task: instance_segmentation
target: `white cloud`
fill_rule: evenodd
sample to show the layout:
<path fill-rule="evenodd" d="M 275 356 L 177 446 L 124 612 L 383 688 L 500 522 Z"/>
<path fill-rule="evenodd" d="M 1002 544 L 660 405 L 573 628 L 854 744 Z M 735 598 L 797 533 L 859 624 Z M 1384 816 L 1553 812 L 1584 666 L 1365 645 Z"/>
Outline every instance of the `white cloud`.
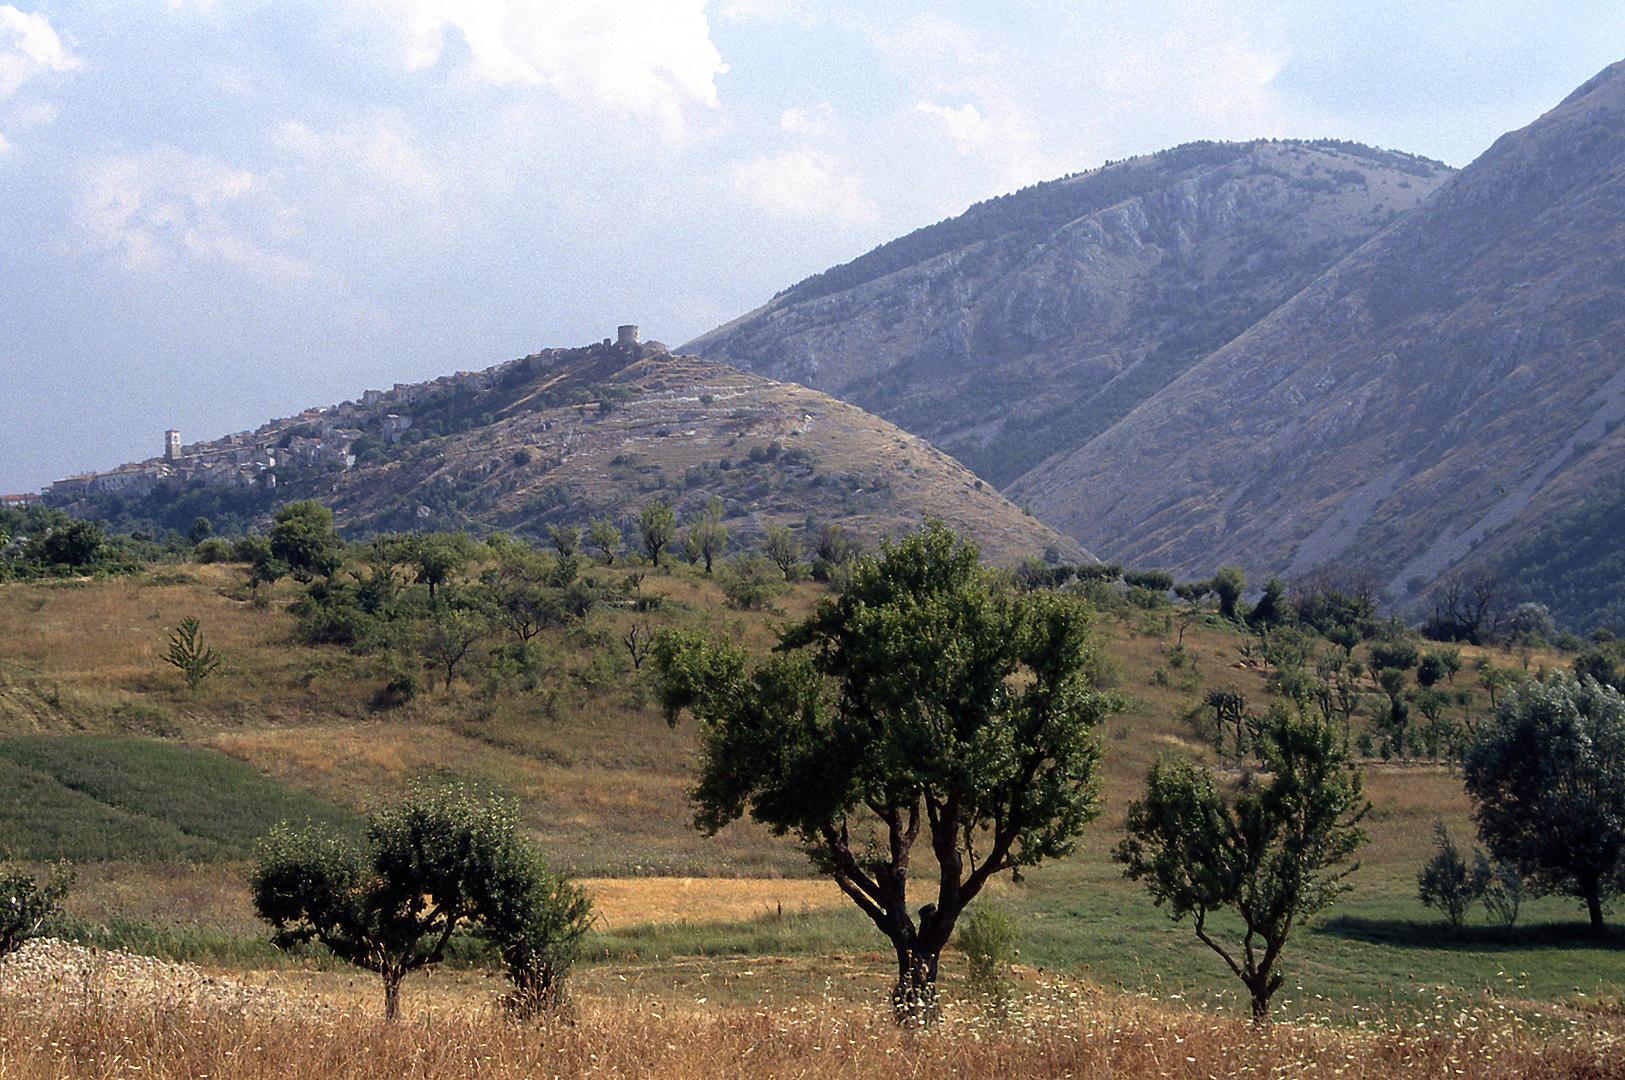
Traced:
<path fill-rule="evenodd" d="M 109 255 L 125 270 L 157 276 L 184 268 L 228 266 L 249 277 L 285 284 L 307 280 L 311 273 L 300 261 L 267 248 L 277 217 L 284 213 L 260 176 L 213 159 L 165 146 L 94 162 L 80 186 L 75 204 L 75 225 L 82 244 L 91 251 Z"/>
<path fill-rule="evenodd" d="M 914 111 L 940 119 L 947 128 L 950 135 L 954 140 L 961 154 L 969 153 L 978 146 L 986 143 L 993 134 L 992 126 L 974 104 L 968 103 L 958 108 L 938 105 L 923 101 L 915 104 Z"/>
<path fill-rule="evenodd" d="M 735 165 L 731 171 L 734 188 L 761 207 L 802 217 L 832 217 L 846 221 L 871 221 L 878 217 L 878 208 L 863 195 L 861 180 L 843 169 L 840 162 L 829 155 L 809 149 L 795 149 L 773 158 L 761 157 Z"/>
<path fill-rule="evenodd" d="M 810 108 L 788 108 L 781 114 L 780 129 L 788 133 L 802 135 L 824 135 L 830 133 L 834 126 L 834 110 L 827 101 Z"/>
<path fill-rule="evenodd" d="M 46 72 L 61 72 L 78 68 L 82 62 L 67 49 L 43 15 L 25 13 L 9 5 L 0 5 L 0 98 L 8 97 L 30 79 Z"/>
<path fill-rule="evenodd" d="M 309 164 L 326 172 L 362 177 L 371 185 L 389 190 L 393 196 L 408 196 L 420 201 L 434 201 L 439 197 L 445 182 L 439 172 L 421 153 L 409 131 L 403 125 L 382 119 L 355 121 L 321 133 L 299 121 L 286 121 L 277 133 L 278 144 Z"/>
<path fill-rule="evenodd" d="M 532 0 L 520 4 L 497 0 L 406 0 L 407 65 L 415 70 L 439 64 L 445 54 L 447 31 L 458 32 L 470 53 L 469 77 L 492 84 L 546 86 L 568 101 L 598 103 L 612 109 L 658 118 L 671 135 L 683 131 L 685 110 L 691 105 L 717 106 L 716 76 L 728 70 L 711 39 L 703 0 Z"/>

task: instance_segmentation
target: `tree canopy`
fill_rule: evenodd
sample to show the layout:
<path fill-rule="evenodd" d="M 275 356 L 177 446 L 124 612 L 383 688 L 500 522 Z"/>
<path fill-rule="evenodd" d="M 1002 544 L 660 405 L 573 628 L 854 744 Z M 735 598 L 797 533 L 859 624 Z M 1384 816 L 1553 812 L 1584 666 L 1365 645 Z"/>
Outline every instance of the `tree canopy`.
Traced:
<path fill-rule="evenodd" d="M 478 798 L 460 789 L 433 791 L 419 788 L 369 822 L 366 851 L 358 851 L 319 829 L 275 828 L 263 843 L 250 882 L 255 911 L 275 928 L 278 945 L 317 940 L 346 962 L 379 973 L 384 982 L 386 1019 L 397 1015 L 400 983 L 409 972 L 441 961 L 453 933 L 466 925 L 494 942 L 508 968 L 520 1010 L 528 1013 L 549 1001 L 590 922 L 590 899 L 579 888 L 549 873 L 518 832 L 516 809 L 508 804 Z"/>
<path fill-rule="evenodd" d="M 1284 980 L 1275 965 L 1295 923 L 1322 910 L 1349 887 L 1346 880 L 1359 864 L 1345 865 L 1366 837 L 1360 822 L 1366 811 L 1359 774 L 1348 769 L 1348 752 L 1329 725 L 1277 709 L 1262 722 L 1255 741 L 1264 779 L 1250 773 L 1232 795 L 1223 794 L 1212 772 L 1186 759 L 1159 760 L 1148 773 L 1145 797 L 1129 806 L 1126 835 L 1114 854 L 1130 879 L 1143 880 L 1158 906 L 1166 904 L 1176 921 L 1192 914 L 1198 938 L 1222 958 L 1250 991 L 1254 1022 L 1267 1023 L 1270 999 Z M 1233 907 L 1246 928 L 1240 942 L 1227 944 L 1208 926 L 1209 915 Z"/>
<path fill-rule="evenodd" d="M 1625 700 L 1617 690 L 1586 677 L 1556 671 L 1544 681 L 1530 681 L 1503 698 L 1494 715 L 1471 743 L 1464 761 L 1465 788 L 1474 802 L 1480 840 L 1497 859 L 1514 867 L 1524 880 L 1541 889 L 1569 893 L 1585 902 L 1594 934 L 1604 935 L 1603 900 L 1612 893 L 1625 851 Z"/>
<path fill-rule="evenodd" d="M 1083 826 L 1097 814 L 1095 726 L 1117 703 L 1088 685 L 1089 615 L 1079 600 L 1064 595 L 1018 592 L 978 565 L 978 550 L 937 522 L 857 562 L 847 590 L 783 633 L 773 657 L 753 670 L 743 649 L 685 633 L 663 632 L 653 649 L 662 699 L 672 719 L 685 707 L 701 719 L 701 774 L 693 793 L 697 825 L 712 832 L 747 813 L 778 833 L 797 835 L 812 858 L 892 942 L 898 967 L 893 1002 L 900 1018 L 930 1014 L 940 956 L 959 915 L 992 877 L 1070 853 Z M 934 900 L 912 915 L 906 898 L 911 851 L 923 829 L 940 868 Z"/>

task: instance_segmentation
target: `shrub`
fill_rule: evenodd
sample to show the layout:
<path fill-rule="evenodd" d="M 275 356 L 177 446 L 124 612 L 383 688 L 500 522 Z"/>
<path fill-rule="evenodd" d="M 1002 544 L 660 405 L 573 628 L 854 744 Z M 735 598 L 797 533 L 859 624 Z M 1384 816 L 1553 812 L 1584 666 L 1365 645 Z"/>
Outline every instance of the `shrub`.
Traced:
<path fill-rule="evenodd" d="M 1474 890 L 1475 878 L 1451 838 L 1445 825 L 1441 821 L 1436 823 L 1437 851 L 1417 874 L 1418 897 L 1425 906 L 1439 908 L 1452 926 L 1460 926 L 1470 905 L 1478 898 Z"/>
<path fill-rule="evenodd" d="M 44 885 L 40 884 L 33 875 L 11 863 L 0 863 L 0 957 L 8 954 L 39 933 L 46 920 L 60 909 L 73 880 L 73 873 L 65 862 L 53 866 Z"/>
<path fill-rule="evenodd" d="M 1008 1017 L 1011 1000 L 1011 989 L 1008 972 L 1018 952 L 1014 924 L 1005 908 L 991 903 L 983 903 L 972 909 L 958 929 L 957 938 L 959 946 L 967 956 L 969 986 L 994 1016 L 1001 1020 Z"/>
<path fill-rule="evenodd" d="M 204 646 L 200 637 L 200 622 L 196 617 L 188 616 L 182 620 L 178 629 L 171 635 L 168 652 L 164 660 L 178 669 L 182 673 L 189 691 L 195 692 L 205 679 L 219 670 L 222 660 L 217 651 Z"/>

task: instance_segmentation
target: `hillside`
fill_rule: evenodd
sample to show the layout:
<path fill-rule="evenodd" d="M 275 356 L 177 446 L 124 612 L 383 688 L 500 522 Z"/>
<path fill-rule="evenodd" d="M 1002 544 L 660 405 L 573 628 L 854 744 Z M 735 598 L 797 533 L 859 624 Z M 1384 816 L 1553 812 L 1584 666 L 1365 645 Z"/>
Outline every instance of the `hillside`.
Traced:
<path fill-rule="evenodd" d="M 1252 575 L 1299 573 L 1328 563 L 1363 567 L 1379 579 L 1390 599 L 1425 613 L 1431 586 L 1443 575 L 1482 571 L 1500 575 L 1506 595 L 1558 603 L 1571 626 L 1625 621 L 1617 558 L 1621 468 L 1625 460 L 1625 118 L 1625 66 L 1615 64 L 1528 127 L 1508 134 L 1411 213 L 1264 319 L 1077 450 L 1056 456 L 1009 487 L 1010 494 L 1105 557 L 1199 573 L 1235 563 Z"/>
<path fill-rule="evenodd" d="M 684 349 L 780 379 L 796 381 L 856 403 L 943 447 L 1002 489 L 1048 456 L 1078 447 L 1250 326 L 1437 188 L 1451 171 L 1437 162 L 1347 143 L 1262 141 L 1236 144 L 1198 143 L 1102 167 L 977 205 L 958 217 L 908 235 L 790 288 L 759 310 L 689 343 Z"/>
<path fill-rule="evenodd" d="M 1045 553 L 1074 562 L 1088 557 L 1082 548 L 1010 503 L 949 456 L 893 425 L 821 393 L 668 351 L 660 343 L 605 342 L 584 348 L 548 350 L 480 371 L 363 394 L 357 400 L 270 422 L 258 430 L 177 448 L 172 461 L 159 459 L 53 485 L 46 500 L 78 516 L 105 518 L 115 527 L 186 531 L 197 515 L 207 517 L 217 532 L 264 526 L 274 505 L 313 496 L 331 507 L 347 536 L 419 529 L 499 530 L 545 540 L 548 526 L 606 518 L 623 525 L 651 500 L 671 500 L 680 520 L 720 497 L 736 546 L 753 547 L 768 526 L 784 525 L 810 540 L 818 525 L 836 525 L 867 544 L 936 516 L 980 543 L 988 560 L 1005 565 Z"/>
<path fill-rule="evenodd" d="M 281 816 L 343 821 L 392 799 L 410 779 L 466 782 L 513 798 L 551 864 L 588 878 L 602 905 L 582 983 L 597 1000 L 773 1007 L 827 996 L 868 1009 L 887 982 L 875 929 L 825 881 L 816 881 L 795 841 L 743 820 L 710 837 L 695 829 L 687 793 L 695 778 L 698 730 L 689 718 L 669 726 L 651 692 L 651 665 L 631 662 L 631 630 L 668 627 L 724 636 L 763 658 L 779 626 L 806 616 L 828 587 L 807 580 L 776 590 L 767 609 L 739 609 L 696 567 L 585 566 L 605 597 L 578 620 L 545 627 L 517 654 L 508 631 L 492 628 L 451 684 L 422 685 L 407 701 L 382 699 L 417 650 L 306 643 L 298 610 L 307 589 L 287 579 L 249 591 L 245 567 L 184 562 L 121 578 L 0 583 L 0 797 L 8 845 L 25 858 L 84 857 L 69 908 L 87 944 L 131 944 L 169 956 L 323 977 L 322 968 L 271 951 L 248 903 L 241 860 L 254 835 Z M 1024 963 L 1100 993 L 1125 988 L 1230 1014 L 1237 1006 L 1235 979 L 1110 859 L 1151 762 L 1172 753 L 1218 764 L 1209 693 L 1239 694 L 1260 713 L 1292 687 L 1348 685 L 1355 695 L 1347 723 L 1357 745 L 1391 740 L 1379 720 L 1387 700 L 1368 670 L 1349 681 L 1330 664 L 1344 653 L 1297 629 L 1274 632 L 1270 650 L 1238 626 L 1138 588 L 1096 581 L 1077 586 L 1099 604 L 1092 681 L 1121 695 L 1127 707 L 1099 729 L 1103 817 L 1086 828 L 1077 853 L 1000 884 L 987 900 L 1012 913 Z M 1484 673 L 1511 674 L 1520 660 L 1507 652 L 1464 648 L 1437 721 L 1423 722 L 1419 698 L 1408 751 L 1364 755 L 1371 835 L 1352 893 L 1292 939 L 1289 970 L 1308 992 L 1283 992 L 1282 1022 L 1334 1023 L 1454 1015 L 1496 988 L 1513 1014 L 1575 1008 L 1611 989 L 1618 948 L 1578 936 L 1573 903 L 1559 896 L 1527 901 L 1515 932 L 1474 920 L 1453 931 L 1416 900 L 1416 869 L 1432 853 L 1434 821 L 1445 820 L 1462 843 L 1472 830 L 1458 771 L 1439 755 L 1489 707 Z M 183 616 L 194 615 L 225 663 L 195 694 L 162 659 L 165 639 Z M 409 982 L 413 1000 L 445 1005 L 451 974 Z M 341 968 L 337 982 L 376 1006 L 376 982 Z M 472 565 L 441 589 L 478 592 L 484 567 Z M 1533 667 L 1568 667 L 1573 657 L 1545 650 L 1526 657 Z M 963 956 L 953 956 L 950 991 L 961 994 Z M 471 992 L 488 1003 L 492 980 L 477 977 Z M 403 604 L 426 589 L 401 583 Z M 1497 972 L 1526 971 L 1515 986 Z"/>

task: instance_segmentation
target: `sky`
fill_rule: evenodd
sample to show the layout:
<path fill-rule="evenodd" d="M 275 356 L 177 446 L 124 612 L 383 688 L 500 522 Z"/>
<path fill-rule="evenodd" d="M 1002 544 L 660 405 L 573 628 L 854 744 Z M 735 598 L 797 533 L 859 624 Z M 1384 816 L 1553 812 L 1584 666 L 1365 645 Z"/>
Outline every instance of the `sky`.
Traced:
<path fill-rule="evenodd" d="M 1526 125 L 1625 52 L 1625 5 L 1609 0 L 1534 5 L 1503 0 L 1025 0 L 902 3 L 889 0 L 109 0 L 23 1 L 0 10 L 0 493 L 37 491 L 56 479 L 160 455 L 166 428 L 191 443 L 391 386 L 611 337 L 622 322 L 674 347 L 756 307 L 799 280 L 995 194 L 1191 140 L 1341 137 L 1466 165 L 1504 132 Z"/>

